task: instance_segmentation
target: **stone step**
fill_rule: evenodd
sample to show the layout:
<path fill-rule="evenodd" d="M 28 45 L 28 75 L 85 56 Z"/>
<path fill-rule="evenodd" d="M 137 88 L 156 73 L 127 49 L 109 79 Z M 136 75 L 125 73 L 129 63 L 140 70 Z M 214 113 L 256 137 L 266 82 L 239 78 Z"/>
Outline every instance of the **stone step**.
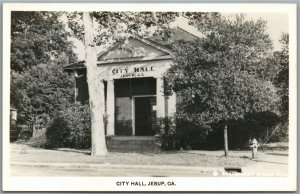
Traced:
<path fill-rule="evenodd" d="M 153 151 L 157 151 L 160 149 L 157 144 L 157 141 L 154 136 L 107 136 L 106 139 L 108 151 L 113 151 L 130 152 L 134 152 Z"/>
<path fill-rule="evenodd" d="M 109 140 L 108 139 L 107 144 L 114 145 L 129 145 L 127 144 L 135 145 L 155 145 L 156 141 L 147 141 L 143 140 L 145 141 L 141 140 L 140 141 L 132 140 L 134 141 L 125 140 L 127 141 L 113 140 Z"/>
<path fill-rule="evenodd" d="M 125 140 L 123 141 L 128 140 L 138 141 L 141 140 L 155 140 L 155 137 L 153 136 L 106 136 L 106 139 L 109 140 Z"/>

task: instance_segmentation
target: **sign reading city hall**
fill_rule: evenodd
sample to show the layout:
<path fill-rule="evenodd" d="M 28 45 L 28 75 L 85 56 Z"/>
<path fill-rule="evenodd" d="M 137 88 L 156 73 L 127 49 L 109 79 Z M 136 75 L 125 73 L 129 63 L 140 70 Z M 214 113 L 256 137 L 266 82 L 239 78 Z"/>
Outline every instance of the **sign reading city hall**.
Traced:
<path fill-rule="evenodd" d="M 155 70 L 153 66 L 148 66 L 150 67 L 127 67 L 113 68 L 112 71 L 111 70 L 113 76 L 119 76 L 121 78 L 140 77 L 144 77 L 146 73 L 154 72 Z"/>

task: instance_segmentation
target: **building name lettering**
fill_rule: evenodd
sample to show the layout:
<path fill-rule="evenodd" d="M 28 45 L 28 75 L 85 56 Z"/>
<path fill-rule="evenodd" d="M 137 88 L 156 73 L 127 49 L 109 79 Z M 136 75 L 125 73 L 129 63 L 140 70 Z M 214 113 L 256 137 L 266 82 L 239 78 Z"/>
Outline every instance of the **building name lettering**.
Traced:
<path fill-rule="evenodd" d="M 118 75 L 123 78 L 136 77 L 143 77 L 145 72 L 151 72 L 155 71 L 153 66 L 149 66 L 151 67 L 134 67 L 130 68 L 126 67 L 122 68 L 113 68 L 111 72 L 112 72 L 113 75 Z"/>

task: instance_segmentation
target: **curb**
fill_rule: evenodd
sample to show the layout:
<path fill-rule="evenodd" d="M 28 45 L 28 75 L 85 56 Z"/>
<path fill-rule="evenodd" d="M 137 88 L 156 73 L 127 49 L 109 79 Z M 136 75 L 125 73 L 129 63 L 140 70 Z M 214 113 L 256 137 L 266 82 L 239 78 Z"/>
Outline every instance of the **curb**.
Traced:
<path fill-rule="evenodd" d="M 106 163 L 102 164 L 93 164 L 73 163 L 39 163 L 31 162 L 33 163 L 21 162 L 11 162 L 10 165 L 13 166 L 34 167 L 53 167 L 66 169 L 69 168 L 87 168 L 91 169 L 96 168 L 104 168 L 125 169 L 148 169 L 169 170 L 173 170 L 171 169 L 178 170 L 193 170 L 203 172 L 210 172 L 208 173 L 215 172 L 223 172 L 225 171 L 223 167 L 201 167 L 185 166 L 181 166 L 161 165 L 162 166 L 154 165 L 129 165 L 109 164 Z"/>

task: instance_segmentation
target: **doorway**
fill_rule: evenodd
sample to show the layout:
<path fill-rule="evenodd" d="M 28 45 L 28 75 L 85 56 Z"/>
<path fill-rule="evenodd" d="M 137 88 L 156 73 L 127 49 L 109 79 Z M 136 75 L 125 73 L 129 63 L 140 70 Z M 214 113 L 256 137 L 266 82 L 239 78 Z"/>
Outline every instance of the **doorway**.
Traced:
<path fill-rule="evenodd" d="M 155 122 L 156 114 L 156 99 L 155 95 L 150 97 L 135 97 L 134 100 L 134 111 L 135 115 L 134 122 L 135 135 L 138 136 L 151 136 L 155 135 L 155 131 L 153 127 L 152 127 L 154 120 Z"/>

